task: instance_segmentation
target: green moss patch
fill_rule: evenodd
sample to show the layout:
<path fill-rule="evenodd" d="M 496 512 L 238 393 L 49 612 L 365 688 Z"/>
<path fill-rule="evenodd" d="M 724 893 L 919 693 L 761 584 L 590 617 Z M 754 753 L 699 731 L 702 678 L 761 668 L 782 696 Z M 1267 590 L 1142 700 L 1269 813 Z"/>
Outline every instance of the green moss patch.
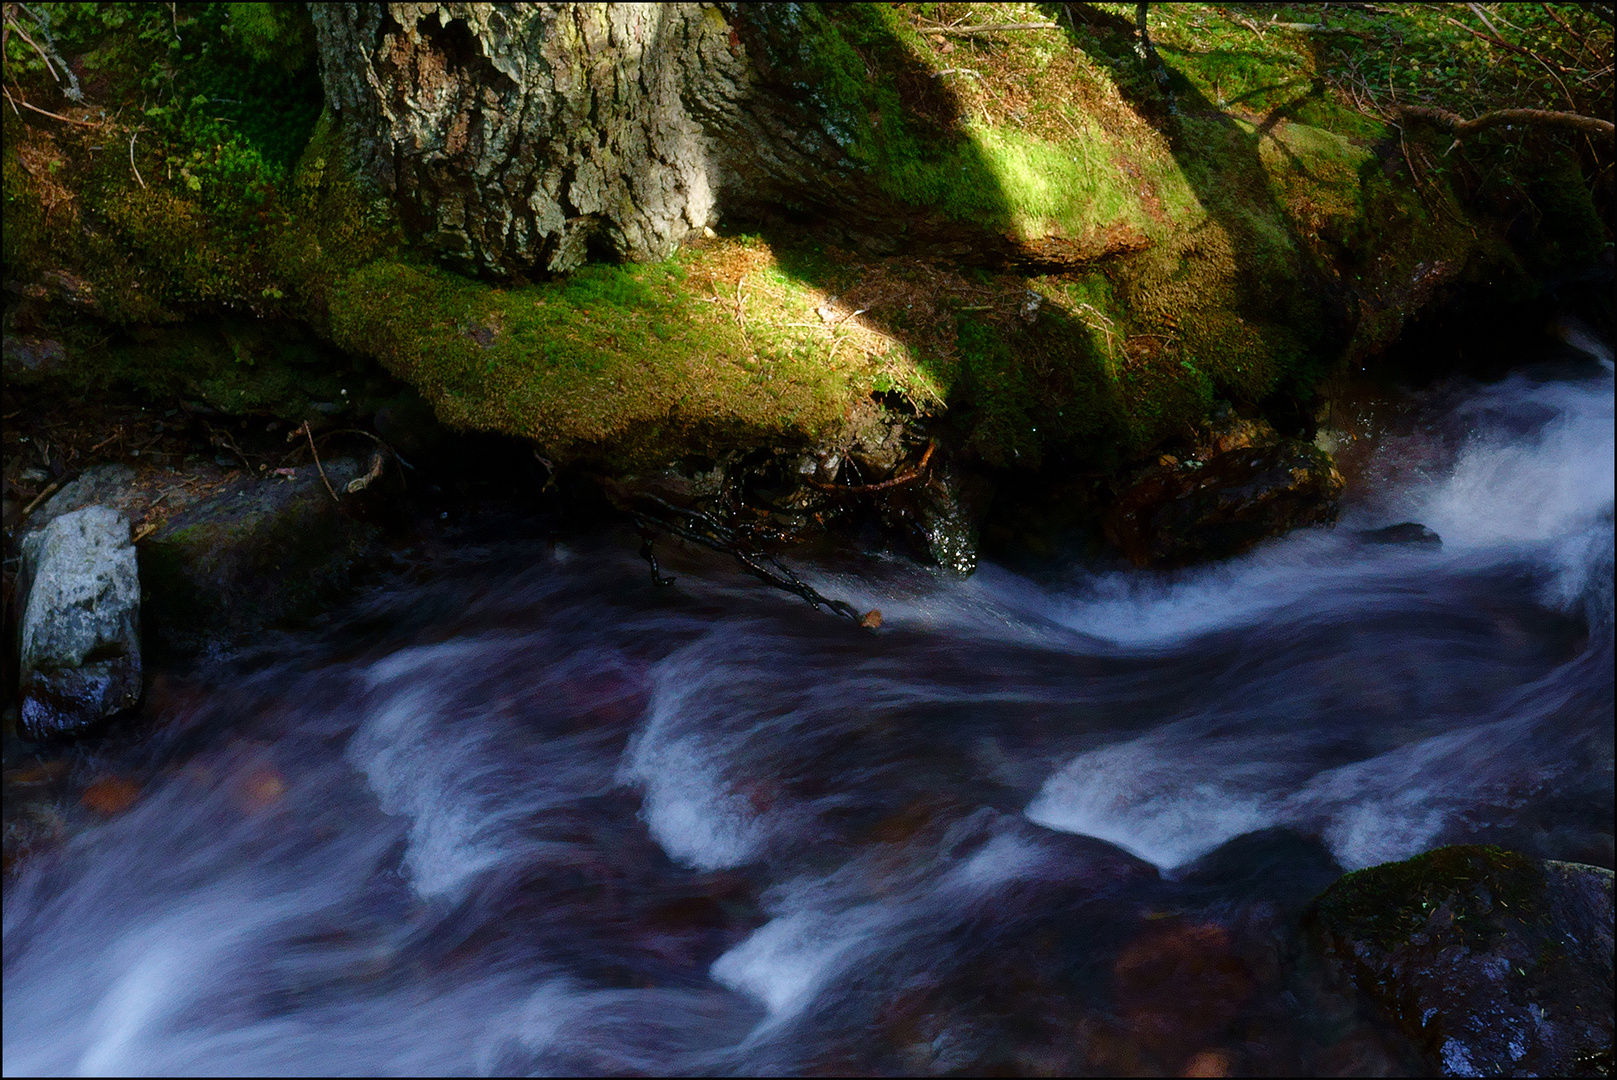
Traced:
<path fill-rule="evenodd" d="M 1546 882 L 1539 865 L 1531 858 L 1495 847 L 1461 845 L 1442 848 L 1403 862 L 1371 867 L 1345 875 L 1316 901 L 1317 919 L 1340 939 L 1373 941 L 1382 950 L 1393 950 L 1422 928 L 1441 905 L 1450 904 L 1455 926 L 1468 935 L 1468 944 L 1481 948 L 1492 931 L 1483 916 L 1505 917 L 1507 911 L 1519 923 L 1547 917 L 1541 906 Z"/>

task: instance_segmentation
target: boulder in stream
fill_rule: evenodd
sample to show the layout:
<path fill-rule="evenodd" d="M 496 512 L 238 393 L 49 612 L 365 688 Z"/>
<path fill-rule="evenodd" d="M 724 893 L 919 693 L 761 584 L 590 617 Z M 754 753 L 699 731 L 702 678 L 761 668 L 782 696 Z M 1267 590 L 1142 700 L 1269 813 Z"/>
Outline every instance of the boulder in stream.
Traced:
<path fill-rule="evenodd" d="M 1489 846 L 1444 847 L 1405 862 L 1372 867 L 1346 876 L 1317 898 L 1304 922 L 1327 965 L 1370 997 L 1426 1054 L 1433 1075 L 1610 1076 L 1613 1040 L 1613 872 L 1599 867 L 1535 859 Z"/>
<path fill-rule="evenodd" d="M 62 514 L 23 540 L 23 571 L 19 581 L 19 601 L 22 608 L 20 672 L 22 699 L 20 721 L 23 734 L 34 740 L 80 732 L 137 702 L 141 692 L 140 588 L 128 517 L 107 506 L 93 505 Z"/>
<path fill-rule="evenodd" d="M 1237 554 L 1262 540 L 1302 526 L 1333 523 L 1344 482 L 1328 453 L 1300 440 L 1282 439 L 1268 445 L 1245 445 L 1215 453 L 1205 460 L 1167 456 L 1133 476 L 1102 517 L 1106 535 L 1135 565 L 1180 565 Z"/>

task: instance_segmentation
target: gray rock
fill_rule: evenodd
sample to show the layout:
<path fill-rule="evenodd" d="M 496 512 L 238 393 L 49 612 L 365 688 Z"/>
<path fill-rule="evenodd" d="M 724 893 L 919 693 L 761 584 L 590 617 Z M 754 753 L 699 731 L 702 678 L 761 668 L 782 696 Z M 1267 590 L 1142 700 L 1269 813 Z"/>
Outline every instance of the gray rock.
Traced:
<path fill-rule="evenodd" d="M 1356 984 L 1402 1031 L 1423 1048 L 1431 1074 L 1543 1076 L 1610 1075 L 1613 1033 L 1613 873 L 1600 867 L 1533 859 L 1492 847 L 1458 846 L 1439 849 L 1408 861 L 1369 868 L 1343 877 L 1314 902 L 1308 921 L 1327 968 Z"/>
<path fill-rule="evenodd" d="M 98 721 L 137 703 L 141 690 L 140 588 L 128 517 L 116 510 L 98 504 L 63 514 L 24 539 L 19 599 L 22 609 L 20 673 L 23 701 L 20 720 L 23 733 L 34 740 L 86 730 Z"/>
<path fill-rule="evenodd" d="M 137 475 L 134 469 L 122 464 L 104 464 L 86 470 L 62 488 L 34 513 L 27 523 L 27 529 L 31 532 L 42 529 L 59 517 L 92 505 L 108 506 L 131 515 L 137 495 L 133 487 Z"/>

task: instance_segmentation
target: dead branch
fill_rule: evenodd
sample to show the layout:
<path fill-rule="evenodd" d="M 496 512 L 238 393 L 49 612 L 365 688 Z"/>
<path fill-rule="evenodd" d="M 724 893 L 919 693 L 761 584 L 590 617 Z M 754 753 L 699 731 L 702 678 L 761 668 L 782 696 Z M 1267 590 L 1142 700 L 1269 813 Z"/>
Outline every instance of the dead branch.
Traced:
<path fill-rule="evenodd" d="M 824 596 L 771 556 L 754 549 L 733 529 L 703 511 L 676 506 L 650 493 L 640 493 L 633 497 L 639 501 L 638 506 L 624 506 L 633 516 L 644 540 L 641 553 L 651 564 L 654 580 L 661 584 L 673 580 L 663 578 L 651 552 L 650 526 L 655 526 L 672 535 L 730 555 L 747 571 L 770 586 L 796 595 L 813 606 L 824 608 L 833 614 L 866 627 L 868 618 L 846 602 Z"/>
<path fill-rule="evenodd" d="M 133 175 L 143 190 L 147 188 L 135 163 L 134 149 L 136 140 L 140 131 L 139 127 L 131 133 L 129 145 L 129 158 Z"/>
<path fill-rule="evenodd" d="M 929 29 L 925 32 L 961 37 L 995 33 L 1047 29 L 1059 29 L 1059 24 L 1054 22 L 1019 22 L 956 27 L 939 27 Z"/>
<path fill-rule="evenodd" d="M 89 127 L 99 127 L 98 123 L 79 120 L 42 109 L 33 105 L 26 100 L 18 101 L 10 94 L 9 89 L 5 89 L 5 96 L 12 105 L 15 111 L 18 104 L 24 108 L 41 115 L 71 124 Z"/>
<path fill-rule="evenodd" d="M 1535 61 L 1545 69 L 1561 88 L 1569 104 L 1576 108 L 1576 103 L 1554 66 L 1533 51 L 1505 40 L 1495 32 L 1484 34 L 1448 16 L 1442 16 L 1444 20 L 1474 36 L 1495 46 L 1526 57 Z M 1467 5 L 1491 31 L 1495 30 L 1476 4 Z"/>
<path fill-rule="evenodd" d="M 42 10 L 37 12 L 23 4 L 5 4 L 4 21 L 6 31 L 15 33 L 39 54 L 48 71 L 60 86 L 64 74 L 69 84 L 62 89 L 63 96 L 76 103 L 83 102 L 83 95 L 76 75 L 57 50 L 50 32 L 49 16 Z M 15 15 L 19 9 L 35 22 L 35 27 L 44 43 L 43 47 L 25 31 Z M 57 68 L 61 69 L 62 74 L 57 73 Z"/>
<path fill-rule="evenodd" d="M 1601 136 L 1608 140 L 1617 135 L 1617 128 L 1610 121 L 1570 112 L 1530 109 L 1505 109 L 1492 111 L 1470 120 L 1441 108 L 1418 106 L 1399 106 L 1398 111 L 1401 116 L 1424 121 L 1453 134 L 1457 140 L 1488 128 L 1505 124 L 1520 124 L 1526 126 L 1559 127 Z"/>
<path fill-rule="evenodd" d="M 340 502 L 325 473 L 313 440 L 309 422 L 306 419 L 302 425 L 302 431 L 306 438 L 321 478 L 334 502 Z"/>
<path fill-rule="evenodd" d="M 809 479 L 807 482 L 812 486 L 822 490 L 843 494 L 860 494 L 898 487 L 909 484 L 922 476 L 936 448 L 935 440 L 929 442 L 925 451 L 915 466 L 901 474 L 877 483 L 854 486 L 843 486 Z"/>
<path fill-rule="evenodd" d="M 48 497 L 60 487 L 60 481 L 53 481 L 43 490 L 24 508 L 19 516 L 19 524 L 27 519 L 34 509 L 38 506 Z"/>

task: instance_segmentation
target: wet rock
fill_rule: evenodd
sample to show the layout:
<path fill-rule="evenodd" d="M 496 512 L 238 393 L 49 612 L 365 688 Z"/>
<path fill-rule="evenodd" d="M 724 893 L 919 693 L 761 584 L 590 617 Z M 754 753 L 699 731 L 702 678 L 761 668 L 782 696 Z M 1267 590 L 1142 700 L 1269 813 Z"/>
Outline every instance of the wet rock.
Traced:
<path fill-rule="evenodd" d="M 921 561 L 930 562 L 962 577 L 970 575 L 978 562 L 979 524 L 990 497 L 984 482 L 948 465 L 935 466 L 915 483 L 881 492 L 878 497 L 878 509 L 884 527 L 908 537 L 913 554 Z"/>
<path fill-rule="evenodd" d="M 1135 474 L 1102 516 L 1106 536 L 1137 565 L 1180 565 L 1237 554 L 1262 540 L 1301 526 L 1334 523 L 1343 482 L 1329 455 L 1305 442 L 1282 439 L 1270 445 L 1250 445 L 1212 454 L 1206 461 L 1164 455 L 1157 463 Z M 1236 433 L 1230 441 L 1241 442 L 1253 433 Z"/>
<path fill-rule="evenodd" d="M 141 687 L 140 614 L 141 594 L 128 517 L 108 506 L 90 506 L 61 515 L 23 540 L 23 569 L 19 579 L 19 599 L 22 610 L 20 667 L 22 700 L 20 723 L 24 735 L 35 740 L 81 732 L 138 701 Z"/>
<path fill-rule="evenodd" d="M 1405 522 L 1378 529 L 1360 531 L 1357 535 L 1362 542 L 1371 544 L 1439 547 L 1442 543 L 1440 535 L 1423 525 L 1413 522 Z"/>
<path fill-rule="evenodd" d="M 1427 1054 L 1429 1070 L 1444 1075 L 1609 1075 L 1613 1059 L 1613 874 L 1609 869 L 1536 859 L 1490 847 L 1456 846 L 1348 875 L 1319 897 L 1306 917 L 1310 935 L 1327 964 L 1355 983 Z"/>
<path fill-rule="evenodd" d="M 347 583 L 352 562 L 367 550 L 377 531 L 353 512 L 365 495 L 346 495 L 346 486 L 364 473 L 352 458 L 324 462 L 325 481 L 313 464 L 273 478 L 241 477 L 171 516 L 141 547 L 140 571 L 152 633 L 161 647 L 183 653 L 292 617 L 310 613 Z"/>

